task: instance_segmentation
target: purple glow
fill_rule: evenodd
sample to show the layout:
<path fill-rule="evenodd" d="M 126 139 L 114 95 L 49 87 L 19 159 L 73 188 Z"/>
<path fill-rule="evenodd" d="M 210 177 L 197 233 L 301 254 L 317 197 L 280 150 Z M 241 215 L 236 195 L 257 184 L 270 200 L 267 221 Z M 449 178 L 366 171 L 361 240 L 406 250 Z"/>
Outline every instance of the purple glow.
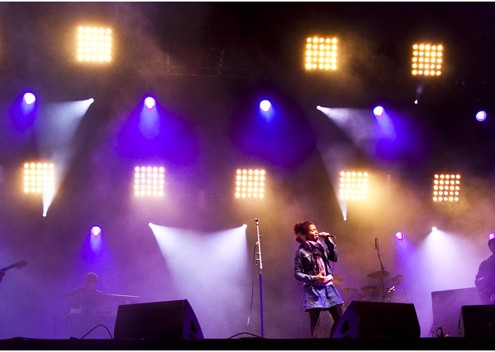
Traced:
<path fill-rule="evenodd" d="M 259 106 L 262 111 L 267 112 L 271 109 L 271 105 L 270 101 L 266 100 L 262 100 L 264 101 L 261 101 Z"/>
<path fill-rule="evenodd" d="M 384 108 L 382 106 L 378 106 L 374 108 L 373 111 L 374 116 L 378 118 L 378 117 L 382 117 L 384 112 Z"/>
<path fill-rule="evenodd" d="M 90 231 L 92 235 L 92 236 L 97 237 L 101 235 L 101 228 L 97 226 L 93 226 Z"/>
<path fill-rule="evenodd" d="M 404 236 L 403 232 L 399 232 L 401 231 L 395 233 L 395 238 L 398 240 L 403 240 L 405 236 Z"/>
<path fill-rule="evenodd" d="M 477 112 L 476 116 L 476 120 L 480 122 L 484 121 L 486 119 L 487 115 L 487 113 L 486 112 L 482 110 L 482 111 Z"/>
<path fill-rule="evenodd" d="M 97 254 L 101 252 L 102 248 L 101 228 L 97 226 L 93 226 L 90 231 L 91 234 L 90 239 L 90 247 L 93 254 Z"/>
<path fill-rule="evenodd" d="M 36 100 L 36 98 L 34 94 L 30 92 L 28 92 L 24 94 L 24 98 L 23 98 L 25 103 L 29 105 L 33 104 Z"/>
<path fill-rule="evenodd" d="M 23 115 L 26 116 L 30 114 L 34 111 L 36 104 L 35 105 L 36 99 L 35 95 L 31 92 L 27 92 L 23 94 L 22 99 L 20 103 L 20 108 Z"/>
<path fill-rule="evenodd" d="M 144 102 L 146 107 L 149 109 L 153 109 L 151 108 L 155 107 L 156 102 L 154 98 L 150 97 L 147 97 Z"/>
<path fill-rule="evenodd" d="M 271 122 L 273 118 L 274 114 L 274 110 L 270 101 L 268 100 L 264 100 L 260 102 L 259 106 L 260 114 L 266 122 Z"/>
<path fill-rule="evenodd" d="M 491 233 L 488 235 L 488 239 L 489 241 L 495 238 L 495 233 Z"/>

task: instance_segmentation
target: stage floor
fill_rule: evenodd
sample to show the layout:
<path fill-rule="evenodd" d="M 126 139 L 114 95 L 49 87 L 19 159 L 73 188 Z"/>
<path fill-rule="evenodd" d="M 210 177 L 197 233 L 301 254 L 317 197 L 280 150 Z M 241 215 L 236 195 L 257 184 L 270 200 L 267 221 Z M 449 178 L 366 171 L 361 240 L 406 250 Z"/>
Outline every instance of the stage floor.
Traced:
<path fill-rule="evenodd" d="M 437 350 L 495 350 L 495 339 L 472 339 L 452 337 L 442 338 L 351 338 L 329 339 L 278 339 L 256 338 L 220 339 L 178 340 L 156 341 L 115 340 L 91 339 L 33 339 L 21 337 L 0 340 L 0 349 L 5 350 L 131 350 L 148 350 L 152 349 L 171 350 L 297 350 Z"/>

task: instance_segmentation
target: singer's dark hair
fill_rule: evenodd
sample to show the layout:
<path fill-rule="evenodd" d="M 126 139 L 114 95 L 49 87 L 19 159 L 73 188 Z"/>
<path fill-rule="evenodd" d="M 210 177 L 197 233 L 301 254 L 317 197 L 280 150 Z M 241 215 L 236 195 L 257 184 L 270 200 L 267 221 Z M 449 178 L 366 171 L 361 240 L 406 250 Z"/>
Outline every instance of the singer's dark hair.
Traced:
<path fill-rule="evenodd" d="M 296 235 L 300 234 L 307 235 L 309 234 L 309 229 L 310 225 L 315 225 L 311 222 L 309 221 L 305 221 L 303 222 L 299 222 L 294 225 L 294 234 Z M 303 242 L 303 241 L 299 236 L 295 238 L 297 242 Z"/>

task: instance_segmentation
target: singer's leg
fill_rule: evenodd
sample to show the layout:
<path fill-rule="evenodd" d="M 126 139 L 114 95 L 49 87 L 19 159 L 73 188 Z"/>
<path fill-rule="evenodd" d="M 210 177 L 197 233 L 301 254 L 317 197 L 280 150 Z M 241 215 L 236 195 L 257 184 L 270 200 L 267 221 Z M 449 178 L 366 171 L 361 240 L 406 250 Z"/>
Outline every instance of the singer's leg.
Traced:
<path fill-rule="evenodd" d="M 339 322 L 343 314 L 342 304 L 337 304 L 339 305 L 332 306 L 329 310 L 331 315 L 333 319 L 333 322 L 330 333 L 330 337 L 333 337 L 333 335 L 337 326 L 338 322 Z"/>
<path fill-rule="evenodd" d="M 311 309 L 308 309 L 309 314 L 310 318 L 310 329 L 312 339 L 317 337 L 316 335 L 318 324 L 319 322 L 321 309 L 319 308 L 315 308 Z"/>

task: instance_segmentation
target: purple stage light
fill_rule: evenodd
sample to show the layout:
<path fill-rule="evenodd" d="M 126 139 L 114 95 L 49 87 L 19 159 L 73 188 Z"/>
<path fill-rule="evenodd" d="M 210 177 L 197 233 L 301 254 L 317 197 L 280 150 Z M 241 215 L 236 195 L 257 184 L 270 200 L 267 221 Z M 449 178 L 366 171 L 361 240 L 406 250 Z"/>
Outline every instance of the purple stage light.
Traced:
<path fill-rule="evenodd" d="M 91 232 L 92 236 L 96 237 L 100 236 L 101 232 L 101 228 L 97 226 L 94 226 L 91 228 Z"/>
<path fill-rule="evenodd" d="M 21 100 L 20 108 L 22 112 L 23 115 L 26 116 L 30 114 L 35 110 L 36 104 L 35 105 L 36 100 L 36 96 L 31 92 L 25 92 L 22 97 L 22 102 Z"/>
<path fill-rule="evenodd" d="M 381 106 L 378 106 L 374 108 L 373 111 L 374 116 L 378 118 L 383 116 L 384 110 L 385 109 Z"/>
<path fill-rule="evenodd" d="M 25 103 L 28 105 L 29 105 L 33 104 L 36 100 L 36 98 L 34 94 L 30 92 L 26 92 L 28 93 L 25 93 L 23 98 Z"/>
<path fill-rule="evenodd" d="M 399 231 L 400 232 L 396 232 L 395 234 L 395 238 L 398 240 L 403 240 L 405 236 L 404 237 L 404 233 Z"/>
<path fill-rule="evenodd" d="M 271 102 L 268 100 L 265 100 L 261 101 L 259 106 L 262 111 L 267 112 L 271 109 Z"/>
<path fill-rule="evenodd" d="M 488 236 L 488 240 L 491 240 L 495 238 L 495 233 L 490 233 Z"/>
<path fill-rule="evenodd" d="M 146 97 L 144 102 L 146 107 L 149 109 L 153 109 L 151 108 L 155 107 L 156 102 L 154 98 L 150 97 Z"/>
<path fill-rule="evenodd" d="M 102 232 L 101 228 L 97 226 L 93 226 L 90 230 L 89 243 L 92 252 L 88 252 L 88 255 L 92 256 L 101 254 L 102 248 L 103 250 L 102 235 L 101 237 Z"/>
<path fill-rule="evenodd" d="M 480 122 L 484 121 L 486 119 L 487 115 L 486 111 L 481 110 L 476 113 L 476 120 Z"/>

